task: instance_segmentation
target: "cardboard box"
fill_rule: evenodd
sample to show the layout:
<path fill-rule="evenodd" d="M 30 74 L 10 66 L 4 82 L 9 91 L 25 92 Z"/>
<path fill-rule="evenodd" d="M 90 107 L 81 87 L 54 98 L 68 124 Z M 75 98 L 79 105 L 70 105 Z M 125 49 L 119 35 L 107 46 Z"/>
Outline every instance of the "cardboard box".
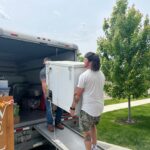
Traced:
<path fill-rule="evenodd" d="M 8 88 L 8 80 L 0 80 L 0 88 Z"/>
<path fill-rule="evenodd" d="M 10 96 L 3 96 L 5 97 L 0 97 L 0 102 L 4 104 L 5 103 L 5 105 L 1 106 L 0 109 L 0 149 L 13 150 L 14 150 L 14 126 L 13 109 L 13 104 L 6 104 L 5 102 L 9 102 L 14 98 Z"/>

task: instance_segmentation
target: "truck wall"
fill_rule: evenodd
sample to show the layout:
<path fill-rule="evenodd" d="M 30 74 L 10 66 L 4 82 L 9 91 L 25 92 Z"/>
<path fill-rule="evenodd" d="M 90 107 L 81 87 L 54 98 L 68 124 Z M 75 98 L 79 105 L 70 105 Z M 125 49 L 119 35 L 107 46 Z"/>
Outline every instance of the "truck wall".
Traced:
<path fill-rule="evenodd" d="M 21 83 L 26 82 L 25 77 L 22 75 L 18 73 L 18 68 L 15 62 L 9 61 L 0 60 L 0 77 L 1 79 L 5 79 L 9 81 L 9 85 L 11 85 L 17 82 L 17 83 Z"/>
<path fill-rule="evenodd" d="M 17 71 L 17 65 L 13 62 L 6 61 L 2 60 L 0 60 L 0 75 L 2 76 L 8 73 L 9 72 L 11 74 L 15 74 Z"/>
<path fill-rule="evenodd" d="M 18 67 L 19 69 L 20 74 L 23 76 L 25 76 L 27 82 L 31 83 L 32 84 L 40 84 L 40 77 L 39 79 L 40 70 L 44 67 L 43 62 L 43 57 L 42 59 L 38 59 L 27 62 L 26 62 L 22 64 Z M 72 52 L 67 52 L 67 53 L 56 55 L 58 56 L 47 56 L 52 60 L 56 60 L 54 61 L 59 60 L 59 61 L 62 60 L 67 60 L 74 61 L 74 54 L 73 56 Z"/>
<path fill-rule="evenodd" d="M 0 60 L 0 77 L 4 78 L 8 80 L 10 85 L 17 81 L 17 83 L 30 82 L 32 84 L 38 84 L 40 83 L 39 76 L 40 70 L 42 69 L 43 65 L 43 58 L 39 58 L 41 59 L 35 59 L 31 61 L 25 62 L 20 63 L 22 64 L 16 64 L 16 62 L 14 61 L 9 61 L 9 58 L 8 61 L 4 60 Z M 73 61 L 75 60 L 75 56 L 72 51 L 71 52 L 67 52 L 62 54 L 56 54 L 52 56 L 47 56 L 49 57 L 53 60 L 68 60 Z"/>

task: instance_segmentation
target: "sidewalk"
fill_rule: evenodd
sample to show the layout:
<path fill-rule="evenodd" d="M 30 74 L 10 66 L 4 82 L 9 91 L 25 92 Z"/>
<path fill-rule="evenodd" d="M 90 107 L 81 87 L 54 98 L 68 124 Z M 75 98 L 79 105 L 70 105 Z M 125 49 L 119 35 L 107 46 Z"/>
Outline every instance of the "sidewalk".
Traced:
<path fill-rule="evenodd" d="M 117 145 L 111 144 L 105 142 L 99 141 L 97 141 L 97 144 L 102 148 L 100 149 L 107 150 L 131 150 L 131 149 L 123 147 Z"/>
<path fill-rule="evenodd" d="M 122 109 L 128 108 L 128 102 L 126 102 L 122 103 L 116 104 L 104 106 L 104 110 L 103 113 L 112 111 Z M 150 103 L 150 98 L 146 98 L 148 99 L 139 100 L 135 101 L 131 101 L 131 107 L 133 107 L 146 104 Z"/>

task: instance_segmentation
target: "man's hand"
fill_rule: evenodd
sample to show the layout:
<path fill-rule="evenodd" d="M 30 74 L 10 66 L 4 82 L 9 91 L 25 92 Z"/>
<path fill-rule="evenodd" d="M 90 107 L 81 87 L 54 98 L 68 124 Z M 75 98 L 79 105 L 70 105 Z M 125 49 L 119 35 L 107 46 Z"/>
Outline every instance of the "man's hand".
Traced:
<path fill-rule="evenodd" d="M 14 104 L 14 99 L 11 99 L 10 102 L 10 104 Z"/>
<path fill-rule="evenodd" d="M 72 117 L 75 116 L 75 110 L 70 109 L 70 114 Z"/>

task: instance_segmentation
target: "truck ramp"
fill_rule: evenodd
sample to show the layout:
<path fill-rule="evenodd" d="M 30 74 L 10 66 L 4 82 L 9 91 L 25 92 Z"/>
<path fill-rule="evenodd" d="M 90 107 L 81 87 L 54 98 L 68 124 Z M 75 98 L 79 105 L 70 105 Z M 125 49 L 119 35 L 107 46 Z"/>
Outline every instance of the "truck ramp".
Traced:
<path fill-rule="evenodd" d="M 56 129 L 55 132 L 49 132 L 47 129 L 47 125 L 46 123 L 42 123 L 37 125 L 36 124 L 35 129 L 43 136 L 58 149 L 61 150 L 85 150 L 85 148 L 83 138 L 81 135 L 76 132 L 65 126 L 64 130 L 62 130 Z M 101 150 L 101 148 L 98 149 Z"/>

